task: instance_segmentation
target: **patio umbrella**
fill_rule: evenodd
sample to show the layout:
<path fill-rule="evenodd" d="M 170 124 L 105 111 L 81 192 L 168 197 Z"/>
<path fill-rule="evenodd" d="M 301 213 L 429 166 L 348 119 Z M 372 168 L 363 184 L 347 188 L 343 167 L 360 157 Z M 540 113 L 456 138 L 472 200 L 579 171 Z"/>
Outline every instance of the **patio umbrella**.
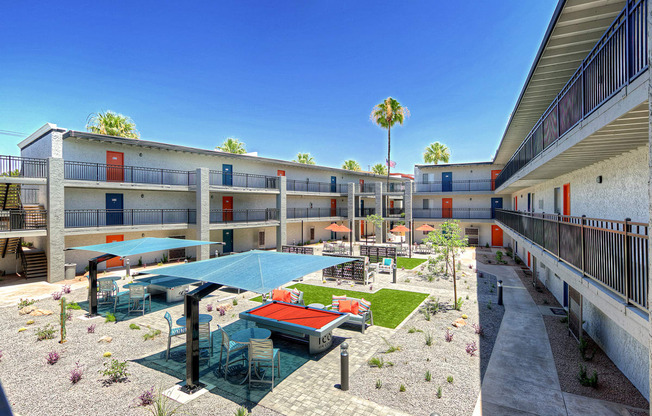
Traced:
<path fill-rule="evenodd" d="M 409 232 L 410 230 L 406 227 L 403 225 L 398 225 L 390 230 L 390 232 Z"/>
<path fill-rule="evenodd" d="M 324 228 L 327 230 L 336 232 L 336 230 L 339 226 L 339 225 L 335 223 L 333 223 L 328 226 L 328 227 Z"/>
<path fill-rule="evenodd" d="M 337 232 L 351 232 L 351 229 L 343 225 L 338 225 L 336 230 L 333 231 Z"/>
<path fill-rule="evenodd" d="M 427 224 L 425 224 L 415 229 L 418 231 L 425 231 L 430 232 L 435 230 L 435 228 Z"/>

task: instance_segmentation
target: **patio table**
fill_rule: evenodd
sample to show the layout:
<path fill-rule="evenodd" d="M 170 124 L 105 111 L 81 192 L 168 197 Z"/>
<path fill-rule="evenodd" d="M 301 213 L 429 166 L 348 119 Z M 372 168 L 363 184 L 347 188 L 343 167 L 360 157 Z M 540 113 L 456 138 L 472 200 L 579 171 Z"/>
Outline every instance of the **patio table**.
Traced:
<path fill-rule="evenodd" d="M 213 319 L 212 315 L 208 314 L 199 314 L 199 324 L 211 323 L 212 319 Z M 182 317 L 178 319 L 177 318 L 176 324 L 179 326 L 186 326 L 186 317 Z"/>
<path fill-rule="evenodd" d="M 267 329 L 254 327 L 252 328 L 247 328 L 236 332 L 231 335 L 231 340 L 239 343 L 248 345 L 249 341 L 252 339 L 261 340 L 268 339 L 271 335 L 271 331 Z M 248 379 L 248 372 L 244 379 L 238 384 L 244 384 Z M 256 368 L 256 372 L 258 375 L 258 371 Z"/>

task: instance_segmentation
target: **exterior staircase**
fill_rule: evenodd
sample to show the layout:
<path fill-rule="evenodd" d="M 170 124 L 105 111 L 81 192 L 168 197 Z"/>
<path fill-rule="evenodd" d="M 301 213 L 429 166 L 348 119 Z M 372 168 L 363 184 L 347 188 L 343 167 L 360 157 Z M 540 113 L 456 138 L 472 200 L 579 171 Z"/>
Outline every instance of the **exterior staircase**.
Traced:
<path fill-rule="evenodd" d="M 47 278 L 47 258 L 44 250 L 40 249 L 24 248 L 19 252 L 22 260 L 23 272 L 23 277 L 28 278 Z"/>

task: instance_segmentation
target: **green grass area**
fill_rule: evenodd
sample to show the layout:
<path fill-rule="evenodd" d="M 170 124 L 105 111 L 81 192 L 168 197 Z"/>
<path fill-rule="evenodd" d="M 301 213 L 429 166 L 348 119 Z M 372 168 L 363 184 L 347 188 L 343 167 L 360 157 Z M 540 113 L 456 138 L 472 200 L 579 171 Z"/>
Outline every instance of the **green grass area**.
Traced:
<path fill-rule="evenodd" d="M 389 328 L 394 328 L 402 322 L 428 295 L 420 293 L 387 289 L 382 289 L 374 293 L 346 290 L 337 288 L 317 286 L 304 284 L 295 284 L 288 287 L 291 288 L 297 288 L 304 292 L 304 303 L 307 305 L 311 303 L 320 303 L 326 305 L 331 305 L 332 295 L 344 295 L 358 299 L 363 298 L 371 302 L 371 307 L 374 319 L 374 324 Z M 250 299 L 254 301 L 262 302 L 262 298 L 260 296 Z"/>
<path fill-rule="evenodd" d="M 416 258 L 412 258 L 398 257 L 397 260 L 397 268 L 413 269 L 423 263 L 427 261 L 427 259 Z"/>

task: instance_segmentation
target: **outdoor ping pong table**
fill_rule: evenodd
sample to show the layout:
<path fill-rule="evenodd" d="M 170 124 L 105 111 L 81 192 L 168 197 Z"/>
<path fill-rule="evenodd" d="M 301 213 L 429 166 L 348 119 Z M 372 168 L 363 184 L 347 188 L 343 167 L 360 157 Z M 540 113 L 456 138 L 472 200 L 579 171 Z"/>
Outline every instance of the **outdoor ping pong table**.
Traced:
<path fill-rule="evenodd" d="M 186 293 L 189 291 L 190 285 L 200 283 L 202 282 L 198 280 L 160 275 L 153 275 L 134 280 L 134 283 L 140 284 L 147 286 L 149 293 L 155 294 L 160 293 L 166 293 L 166 303 L 182 301 Z"/>

